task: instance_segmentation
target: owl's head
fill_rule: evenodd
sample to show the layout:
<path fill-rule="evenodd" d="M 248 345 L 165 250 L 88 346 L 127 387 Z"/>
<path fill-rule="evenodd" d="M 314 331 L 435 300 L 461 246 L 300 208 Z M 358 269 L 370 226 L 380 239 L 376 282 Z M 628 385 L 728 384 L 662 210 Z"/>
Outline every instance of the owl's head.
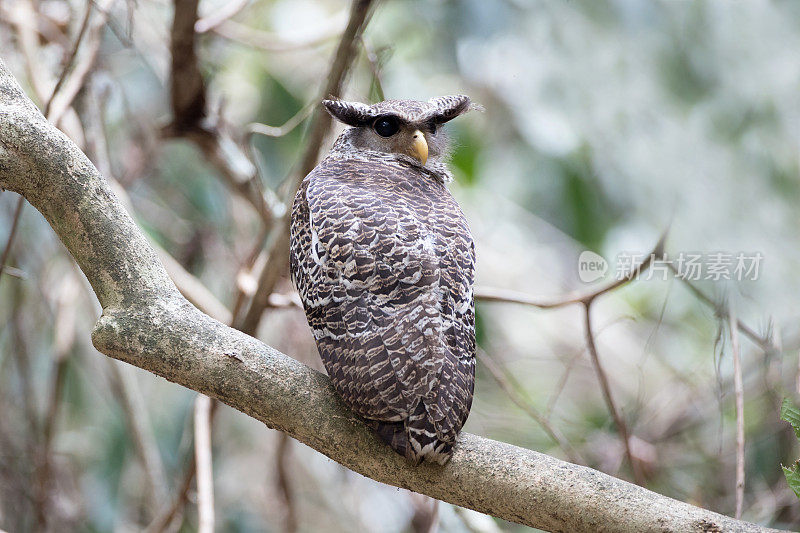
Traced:
<path fill-rule="evenodd" d="M 352 128 L 345 132 L 353 148 L 410 156 L 425 166 L 428 160 L 439 161 L 447 154 L 447 137 L 443 130 L 442 125 L 475 107 L 467 96 L 461 95 L 435 97 L 425 102 L 410 100 L 388 100 L 371 105 L 361 103 L 338 100 L 324 100 L 323 104 L 333 117 Z"/>

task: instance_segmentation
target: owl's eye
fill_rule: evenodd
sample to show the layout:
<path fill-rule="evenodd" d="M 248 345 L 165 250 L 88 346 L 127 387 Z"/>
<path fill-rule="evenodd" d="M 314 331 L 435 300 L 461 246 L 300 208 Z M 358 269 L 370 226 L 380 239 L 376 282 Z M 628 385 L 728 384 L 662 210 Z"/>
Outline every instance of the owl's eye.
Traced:
<path fill-rule="evenodd" d="M 383 137 L 390 137 L 399 131 L 399 122 L 393 117 L 381 117 L 376 120 L 373 126 L 376 133 Z"/>

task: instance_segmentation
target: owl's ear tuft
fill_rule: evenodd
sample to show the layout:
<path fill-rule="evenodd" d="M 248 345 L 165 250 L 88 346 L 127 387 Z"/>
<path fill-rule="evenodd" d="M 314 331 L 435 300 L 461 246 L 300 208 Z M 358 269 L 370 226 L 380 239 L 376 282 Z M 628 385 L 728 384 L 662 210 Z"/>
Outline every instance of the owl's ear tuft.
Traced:
<path fill-rule="evenodd" d="M 335 99 L 327 99 L 322 102 L 325 107 L 331 116 L 343 123 L 350 126 L 359 127 L 368 125 L 376 116 L 368 105 L 358 102 L 351 102 Z"/>
<path fill-rule="evenodd" d="M 465 95 L 450 95 L 432 98 L 427 102 L 436 108 L 431 114 L 434 122 L 441 124 L 447 122 L 468 111 L 473 110 L 483 110 L 481 106 L 471 103 L 471 99 Z"/>

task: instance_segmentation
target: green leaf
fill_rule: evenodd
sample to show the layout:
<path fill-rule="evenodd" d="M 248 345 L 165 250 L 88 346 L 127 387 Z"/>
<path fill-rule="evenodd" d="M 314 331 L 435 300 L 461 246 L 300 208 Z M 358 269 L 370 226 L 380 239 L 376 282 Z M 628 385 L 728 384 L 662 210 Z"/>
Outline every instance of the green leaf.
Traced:
<path fill-rule="evenodd" d="M 790 422 L 796 435 L 800 440 L 800 409 L 793 404 L 789 398 L 784 398 L 781 408 L 780 414 L 780 418 L 785 421 Z"/>
<path fill-rule="evenodd" d="M 788 484 L 797 496 L 800 499 L 800 461 L 796 461 L 790 469 L 782 465 L 782 468 Z"/>

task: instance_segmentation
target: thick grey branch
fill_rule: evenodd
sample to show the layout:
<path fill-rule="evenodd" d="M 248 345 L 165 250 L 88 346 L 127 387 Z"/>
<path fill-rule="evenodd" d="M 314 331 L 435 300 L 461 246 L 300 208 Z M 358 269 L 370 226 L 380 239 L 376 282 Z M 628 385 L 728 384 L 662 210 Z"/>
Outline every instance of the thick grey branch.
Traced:
<path fill-rule="evenodd" d="M 536 452 L 462 433 L 449 465 L 412 467 L 378 440 L 370 430 L 340 402 L 327 377 L 264 344 L 201 313 L 180 295 L 140 231 L 89 160 L 67 137 L 48 123 L 23 93 L 15 79 L 0 60 L 0 186 L 18 192 L 43 213 L 88 278 L 104 310 L 93 334 L 93 343 L 102 352 L 219 400 L 297 439 L 351 469 L 374 479 L 519 523 L 552 531 L 767 531 L 762 528 L 683 503 L 585 467 L 576 466 Z"/>

